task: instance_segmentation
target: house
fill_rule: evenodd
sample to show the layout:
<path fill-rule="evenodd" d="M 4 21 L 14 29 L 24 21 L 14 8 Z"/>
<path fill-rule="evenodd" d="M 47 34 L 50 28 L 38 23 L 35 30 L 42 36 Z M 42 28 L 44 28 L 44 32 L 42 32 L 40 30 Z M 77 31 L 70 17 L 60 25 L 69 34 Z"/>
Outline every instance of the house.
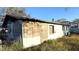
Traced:
<path fill-rule="evenodd" d="M 70 33 L 75 34 L 79 34 L 79 23 L 71 22 L 70 27 L 69 31 L 70 29 Z"/>
<path fill-rule="evenodd" d="M 3 23 L 2 28 L 5 30 L 6 38 L 5 37 L 6 41 L 18 41 L 18 39 L 21 44 L 22 42 L 23 48 L 34 46 L 40 44 L 45 41 L 48 40 L 56 39 L 61 37 L 68 33 L 69 29 L 68 30 L 69 26 L 68 24 L 64 24 L 49 22 L 40 20 L 31 18 L 32 19 L 25 17 L 27 18 L 23 17 L 17 17 L 9 15 L 6 15 L 6 16 Z"/>

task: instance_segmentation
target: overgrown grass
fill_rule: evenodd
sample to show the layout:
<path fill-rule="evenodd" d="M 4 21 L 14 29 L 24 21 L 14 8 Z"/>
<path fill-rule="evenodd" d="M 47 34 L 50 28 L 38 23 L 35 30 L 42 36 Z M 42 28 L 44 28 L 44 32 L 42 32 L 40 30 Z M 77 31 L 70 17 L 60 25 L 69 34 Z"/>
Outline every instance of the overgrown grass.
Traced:
<path fill-rule="evenodd" d="M 3 45 L 2 50 L 5 51 L 17 51 L 21 49 L 22 49 L 22 45 L 18 42 L 16 42 L 10 45 Z"/>
<path fill-rule="evenodd" d="M 24 49 L 21 50 L 24 51 L 78 51 L 79 49 L 79 35 L 73 35 L 69 37 L 67 36 L 62 37 L 64 38 L 60 38 L 56 40 L 50 40 L 46 41 L 39 45 L 28 48 Z"/>
<path fill-rule="evenodd" d="M 21 44 L 18 43 L 20 42 L 15 42 L 15 43 L 8 46 L 6 45 L 4 45 L 2 50 L 5 51 L 78 51 L 79 49 L 79 35 L 71 35 L 73 36 L 68 37 L 70 36 L 65 36 L 61 38 L 55 40 L 51 40 L 45 41 L 41 44 L 39 45 L 28 48 L 23 49 Z"/>

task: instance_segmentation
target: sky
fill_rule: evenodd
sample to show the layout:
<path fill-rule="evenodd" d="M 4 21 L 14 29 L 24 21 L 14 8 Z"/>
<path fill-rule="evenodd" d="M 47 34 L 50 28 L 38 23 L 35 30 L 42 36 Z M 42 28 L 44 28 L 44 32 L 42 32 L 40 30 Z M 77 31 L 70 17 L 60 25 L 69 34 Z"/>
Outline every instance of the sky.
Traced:
<path fill-rule="evenodd" d="M 68 8 L 64 7 L 27 7 L 26 10 L 27 15 L 28 14 L 33 18 L 34 18 L 47 21 L 52 21 L 53 17 L 55 21 L 56 20 L 64 18 L 68 20 L 68 21 L 72 21 L 77 18 L 79 18 L 79 8 L 77 7 L 72 7 Z"/>

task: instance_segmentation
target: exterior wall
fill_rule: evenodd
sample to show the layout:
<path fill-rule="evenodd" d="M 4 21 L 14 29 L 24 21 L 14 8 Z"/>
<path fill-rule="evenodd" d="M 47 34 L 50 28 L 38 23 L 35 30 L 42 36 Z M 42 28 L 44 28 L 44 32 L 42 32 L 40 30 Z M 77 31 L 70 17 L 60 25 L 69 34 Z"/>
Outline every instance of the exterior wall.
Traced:
<path fill-rule="evenodd" d="M 22 30 L 22 33 L 23 37 L 22 35 L 23 39 L 23 46 L 24 48 L 29 47 L 40 44 L 40 26 L 38 22 L 30 22 L 32 21 L 28 22 L 27 21 L 23 22 Z"/>
<path fill-rule="evenodd" d="M 18 20 L 14 22 L 12 21 L 8 21 L 7 27 L 8 31 L 9 32 L 6 32 L 7 37 L 6 38 L 7 40 L 12 41 L 16 40 L 21 39 L 22 29 L 22 21 Z"/>
<path fill-rule="evenodd" d="M 48 38 L 49 40 L 54 39 L 60 38 L 60 37 L 64 36 L 63 28 L 62 25 L 50 24 L 48 26 Z M 49 26 L 52 25 L 54 26 L 54 33 L 50 34 L 49 33 Z"/>
<path fill-rule="evenodd" d="M 51 24 L 38 22 L 26 21 L 24 22 L 23 22 L 22 26 L 22 30 L 23 44 L 23 48 L 25 48 L 37 45 L 42 43 L 43 42 L 47 40 L 56 39 L 61 37 L 64 36 L 63 26 L 61 25 Z M 54 26 L 54 33 L 50 34 L 49 33 L 49 29 L 50 31 L 49 26 L 52 25 Z"/>
<path fill-rule="evenodd" d="M 23 46 L 24 48 L 29 47 L 36 45 L 37 45 L 48 39 L 48 24 L 44 23 L 34 22 L 28 21 L 30 22 L 25 21 L 27 22 L 23 22 L 22 30 L 23 40 Z"/>
<path fill-rule="evenodd" d="M 40 36 L 41 38 L 41 42 L 43 42 L 47 40 L 48 40 L 48 23 L 40 23 L 41 27 L 40 30 L 41 28 L 40 34 L 41 32 Z"/>

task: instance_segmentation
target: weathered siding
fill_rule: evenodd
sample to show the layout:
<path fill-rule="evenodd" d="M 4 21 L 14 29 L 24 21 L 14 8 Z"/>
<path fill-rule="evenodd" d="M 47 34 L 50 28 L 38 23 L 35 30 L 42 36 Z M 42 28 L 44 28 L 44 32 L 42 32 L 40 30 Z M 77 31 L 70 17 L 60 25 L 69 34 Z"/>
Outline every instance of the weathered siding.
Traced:
<path fill-rule="evenodd" d="M 63 26 L 62 25 L 52 24 L 45 23 L 39 22 L 38 22 L 27 21 L 23 22 L 22 30 L 23 40 L 23 46 L 24 48 L 29 47 L 40 44 L 45 41 L 47 40 L 60 38 L 60 37 L 64 36 Z M 53 30 L 51 32 L 53 33 L 50 34 L 50 29 L 51 29 L 53 28 L 50 28 L 50 25 L 54 27 Z"/>
<path fill-rule="evenodd" d="M 23 24 L 22 30 L 23 29 L 22 31 L 24 32 L 22 32 L 23 36 L 23 47 L 26 48 L 24 47 L 29 47 L 35 45 L 40 44 L 40 26 L 38 22 L 30 22 L 32 21 L 28 22 L 26 20 Z"/>
<path fill-rule="evenodd" d="M 41 27 L 40 29 L 42 30 L 40 32 L 41 34 L 40 33 L 41 41 L 42 42 L 46 40 L 48 40 L 48 24 L 46 23 L 40 23 Z"/>
<path fill-rule="evenodd" d="M 22 29 L 22 21 L 18 20 L 14 21 L 16 22 L 10 21 L 9 20 L 7 26 L 8 30 L 7 35 L 7 40 L 10 41 L 17 40 L 21 39 Z"/>
<path fill-rule="evenodd" d="M 28 22 L 27 21 L 23 23 L 23 44 L 24 48 L 27 47 L 33 46 L 41 43 L 46 40 L 47 40 L 48 36 L 48 24 L 46 23 L 34 22 L 30 22 L 32 21 Z"/>

